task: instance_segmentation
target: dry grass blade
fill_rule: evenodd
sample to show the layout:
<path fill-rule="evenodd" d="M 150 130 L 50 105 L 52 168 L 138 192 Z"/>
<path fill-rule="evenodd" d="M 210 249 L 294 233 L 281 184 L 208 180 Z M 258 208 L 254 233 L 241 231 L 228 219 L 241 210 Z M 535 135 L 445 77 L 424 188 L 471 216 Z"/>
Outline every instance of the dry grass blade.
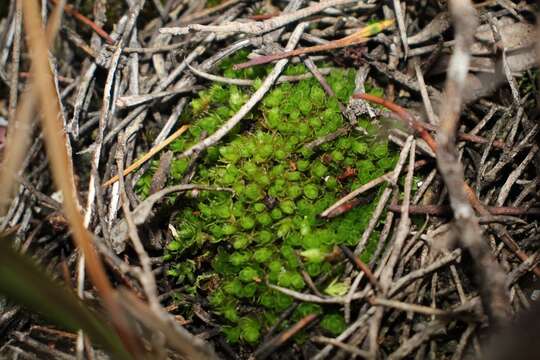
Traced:
<path fill-rule="evenodd" d="M 125 345 L 134 353 L 139 349 L 138 342 L 132 334 L 125 316 L 115 299 L 112 287 L 106 275 L 102 264 L 93 247 L 91 235 L 83 224 L 83 218 L 79 210 L 73 178 L 73 172 L 65 145 L 66 141 L 65 134 L 62 124 L 59 120 L 60 109 L 59 102 L 53 81 L 47 55 L 48 51 L 46 39 L 42 30 L 38 7 L 36 1 L 23 1 L 23 15 L 28 44 L 32 60 L 32 66 L 33 86 L 39 99 L 42 116 L 42 122 L 45 142 L 52 169 L 52 173 L 56 186 L 62 191 L 64 212 L 69 223 L 75 242 L 85 256 L 89 272 L 93 282 L 103 299 L 106 307 L 109 311 L 111 318 Z"/>
<path fill-rule="evenodd" d="M 189 127 L 188 125 L 184 125 L 162 142 L 158 144 L 152 148 L 144 155 L 139 159 L 127 167 L 123 172 L 123 176 L 126 176 L 133 171 L 140 167 L 143 163 L 147 161 L 177 138 L 185 132 Z M 107 181 L 101 186 L 107 187 L 113 184 L 119 180 L 119 176 L 117 175 Z"/>
<path fill-rule="evenodd" d="M 21 98 L 15 113 L 15 118 L 10 120 L 13 122 L 9 129 L 6 149 L 3 163 L 1 165 L 1 172 L 6 175 L 0 177 L 0 216 L 4 215 L 7 207 L 11 198 L 15 180 L 15 176 L 18 172 L 23 160 L 31 139 L 32 125 L 32 121 L 34 114 L 35 98 L 36 94 L 34 88 L 29 88 Z M 47 48 L 49 48 L 56 37 L 61 22 L 63 5 L 66 0 L 62 0 L 55 8 L 50 17 L 46 30 L 46 40 Z"/>

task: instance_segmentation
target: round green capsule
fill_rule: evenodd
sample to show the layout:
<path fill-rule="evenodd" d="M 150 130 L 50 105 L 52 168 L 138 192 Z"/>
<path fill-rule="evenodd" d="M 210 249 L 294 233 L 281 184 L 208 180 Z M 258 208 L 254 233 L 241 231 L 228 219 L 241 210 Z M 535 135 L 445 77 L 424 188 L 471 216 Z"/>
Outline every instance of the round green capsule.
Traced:
<path fill-rule="evenodd" d="M 256 215 L 256 221 L 263 226 L 267 226 L 271 224 L 272 224 L 273 220 L 269 213 L 265 212 L 261 213 Z"/>
<path fill-rule="evenodd" d="M 284 213 L 289 215 L 294 213 L 296 207 L 294 201 L 290 200 L 285 200 L 280 203 L 280 208 L 283 212 Z"/>
<path fill-rule="evenodd" d="M 293 185 L 289 187 L 288 186 L 287 193 L 288 197 L 292 199 L 295 199 L 302 195 L 302 188 L 298 185 Z"/>
<path fill-rule="evenodd" d="M 304 172 L 309 169 L 310 165 L 310 162 L 307 160 L 301 159 L 296 162 L 296 166 L 299 171 Z"/>
<path fill-rule="evenodd" d="M 257 184 L 251 183 L 252 184 L 248 184 L 245 188 L 244 193 L 247 198 L 251 200 L 257 200 L 261 198 L 262 198 L 262 191 Z"/>
<path fill-rule="evenodd" d="M 248 216 L 243 216 L 245 217 L 240 218 L 239 222 L 241 227 L 245 230 L 249 230 L 253 228 L 255 225 L 255 221 L 252 217 Z"/>
<path fill-rule="evenodd" d="M 319 195 L 319 191 L 317 186 L 312 184 L 309 184 L 304 187 L 304 195 L 309 199 L 316 199 Z"/>
<path fill-rule="evenodd" d="M 234 238 L 233 245 L 234 248 L 237 249 L 244 249 L 250 244 L 251 240 L 247 235 L 241 234 Z"/>
<path fill-rule="evenodd" d="M 292 172 L 288 172 L 286 175 L 287 180 L 292 181 L 300 181 L 301 177 L 301 173 L 298 171 L 294 171 Z"/>
<path fill-rule="evenodd" d="M 234 234 L 238 231 L 237 227 L 233 224 L 225 224 L 222 228 L 223 235 L 229 236 Z"/>
<path fill-rule="evenodd" d="M 259 213 L 265 211 L 266 209 L 266 205 L 263 203 L 256 203 L 253 205 L 253 209 L 257 212 Z"/>
<path fill-rule="evenodd" d="M 265 244 L 270 242 L 273 240 L 273 236 L 271 232 L 264 230 L 262 231 L 261 231 L 257 234 L 256 239 L 259 244 Z"/>
<path fill-rule="evenodd" d="M 313 176 L 317 178 L 321 178 L 325 176 L 328 170 L 328 169 L 325 165 L 318 161 L 313 165 L 312 172 Z"/>
<path fill-rule="evenodd" d="M 278 208 L 274 208 L 273 210 L 272 208 L 271 215 L 272 219 L 277 220 L 281 219 L 283 216 L 283 215 L 282 211 Z"/>

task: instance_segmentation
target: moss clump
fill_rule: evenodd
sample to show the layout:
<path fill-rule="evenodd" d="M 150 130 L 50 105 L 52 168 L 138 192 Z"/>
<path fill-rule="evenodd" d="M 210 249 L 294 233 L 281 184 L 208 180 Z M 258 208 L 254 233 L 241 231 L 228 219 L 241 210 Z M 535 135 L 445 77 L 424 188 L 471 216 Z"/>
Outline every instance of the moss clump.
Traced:
<path fill-rule="evenodd" d="M 172 265 L 169 274 L 195 291 L 205 291 L 197 277 L 212 278 L 214 286 L 207 294 L 213 309 L 228 324 L 223 330 L 230 341 L 258 342 L 264 329 L 272 325 L 278 315 L 292 303 L 292 298 L 267 288 L 265 281 L 300 291 L 306 286 L 300 271 L 303 267 L 313 278 L 336 267 L 326 258 L 337 244 L 355 245 L 370 218 L 375 203 L 358 207 L 331 221 L 322 221 L 317 215 L 347 192 L 382 174 L 396 163 L 396 154 L 389 151 L 387 143 L 375 135 L 371 124 L 367 121 L 360 122 L 372 135 L 352 134 L 323 145 L 314 151 L 307 149 L 304 145 L 345 125 L 337 100 L 327 97 L 315 78 L 294 84 L 284 83 L 273 88 L 254 112 L 220 144 L 209 149 L 200 161 L 194 183 L 233 187 L 235 194 L 202 191 L 196 200 L 186 200 L 174 224 L 178 235 L 167 249 L 166 258 Z M 171 145 L 173 151 L 180 152 L 195 144 L 203 131 L 213 134 L 249 97 L 249 92 L 234 86 L 214 85 L 191 102 L 191 117 L 196 119 L 186 136 Z M 327 79 L 341 101 L 347 101 L 354 88 L 354 71 L 338 71 L 331 72 Z M 225 75 L 253 78 L 265 76 L 267 69 L 262 67 L 235 72 L 229 68 L 234 59 L 224 65 Z M 186 159 L 173 161 L 171 178 L 173 182 L 180 178 L 187 167 Z M 306 304 L 299 307 L 292 320 L 300 318 L 310 312 L 323 312 L 319 306 Z M 341 324 L 334 315 L 321 324 L 332 334 L 341 328 Z M 358 177 L 338 180 L 346 167 L 358 169 Z M 287 74 L 306 72 L 303 66 L 288 66 Z M 140 181 L 140 190 L 144 193 L 149 182 L 148 175 Z M 207 260 L 194 263 L 189 261 L 204 255 Z M 370 242 L 370 253 L 363 254 L 364 259 L 369 258 L 375 239 Z M 247 313 L 259 315 L 247 318 Z"/>

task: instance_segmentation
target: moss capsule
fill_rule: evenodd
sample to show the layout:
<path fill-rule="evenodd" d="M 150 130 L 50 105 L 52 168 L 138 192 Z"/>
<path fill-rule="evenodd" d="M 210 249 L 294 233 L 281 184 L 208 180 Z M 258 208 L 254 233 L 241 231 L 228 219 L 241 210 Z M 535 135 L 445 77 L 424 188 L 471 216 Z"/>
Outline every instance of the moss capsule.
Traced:
<path fill-rule="evenodd" d="M 248 230 L 252 229 L 255 225 L 255 220 L 251 217 L 247 216 L 243 216 L 245 217 L 240 218 L 239 223 L 240 225 L 244 230 Z"/>
<path fill-rule="evenodd" d="M 294 201 L 290 200 L 283 200 L 279 205 L 280 208 L 283 212 L 284 213 L 289 215 L 294 213 L 296 207 Z"/>
<path fill-rule="evenodd" d="M 283 215 L 282 211 L 278 208 L 274 208 L 273 210 L 272 208 L 271 215 L 272 219 L 277 220 L 281 219 L 283 216 Z"/>
<path fill-rule="evenodd" d="M 258 185 L 253 183 L 249 184 L 245 187 L 244 193 L 247 198 L 251 200 L 257 200 L 262 198 L 262 191 Z"/>
<path fill-rule="evenodd" d="M 309 199 L 315 199 L 318 197 L 319 193 L 318 187 L 317 186 L 312 184 L 309 184 L 304 187 L 304 195 Z"/>
<path fill-rule="evenodd" d="M 269 213 L 265 212 L 264 212 L 256 215 L 256 221 L 263 226 L 267 226 L 271 224 L 272 224 L 273 220 Z"/>

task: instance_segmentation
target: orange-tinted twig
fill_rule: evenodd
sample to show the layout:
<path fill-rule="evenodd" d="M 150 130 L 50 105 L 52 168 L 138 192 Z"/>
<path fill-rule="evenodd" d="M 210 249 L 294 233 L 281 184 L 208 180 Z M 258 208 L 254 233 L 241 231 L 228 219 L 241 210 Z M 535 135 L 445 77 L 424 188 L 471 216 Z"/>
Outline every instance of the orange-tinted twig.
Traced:
<path fill-rule="evenodd" d="M 384 20 L 376 24 L 369 25 L 355 33 L 345 37 L 325 44 L 312 46 L 312 47 L 301 48 L 289 51 L 277 53 L 269 55 L 260 56 L 246 62 L 234 65 L 232 69 L 237 70 L 257 65 L 265 64 L 273 61 L 300 55 L 336 49 L 358 44 L 368 41 L 370 36 L 387 28 L 393 24 L 393 20 Z"/>
<path fill-rule="evenodd" d="M 97 34 L 105 40 L 108 44 L 112 45 L 115 43 L 114 41 L 105 30 L 98 25 L 93 21 L 82 14 L 75 9 L 73 5 L 67 4 L 64 7 L 64 11 L 68 14 L 72 16 L 76 19 L 88 26 Z M 50 2 L 57 6 L 58 0 L 50 0 Z"/>
<path fill-rule="evenodd" d="M 487 207 L 487 208 L 491 215 L 504 216 L 514 216 L 533 215 L 535 216 L 540 215 L 540 208 L 530 208 L 508 207 Z M 409 214 L 420 215 L 446 216 L 452 213 L 450 206 L 438 205 L 411 205 L 409 208 Z M 401 213 L 401 206 L 393 204 L 389 206 L 388 209 L 393 212 Z"/>
<path fill-rule="evenodd" d="M 185 132 L 189 127 L 188 125 L 184 125 L 166 139 L 152 148 L 145 154 L 126 168 L 123 173 L 125 177 L 133 171 L 137 169 L 145 162 L 152 158 L 156 154 Z M 102 187 L 107 187 L 113 184 L 119 180 L 119 176 L 115 175 L 110 179 L 103 184 Z"/>
<path fill-rule="evenodd" d="M 437 145 L 434 139 L 429 133 L 425 127 L 408 112 L 400 106 L 392 102 L 374 95 L 363 93 L 357 93 L 353 94 L 353 98 L 361 99 L 369 101 L 383 106 L 395 113 L 395 114 L 409 126 L 416 131 L 419 135 L 428 145 L 435 153 Z"/>

